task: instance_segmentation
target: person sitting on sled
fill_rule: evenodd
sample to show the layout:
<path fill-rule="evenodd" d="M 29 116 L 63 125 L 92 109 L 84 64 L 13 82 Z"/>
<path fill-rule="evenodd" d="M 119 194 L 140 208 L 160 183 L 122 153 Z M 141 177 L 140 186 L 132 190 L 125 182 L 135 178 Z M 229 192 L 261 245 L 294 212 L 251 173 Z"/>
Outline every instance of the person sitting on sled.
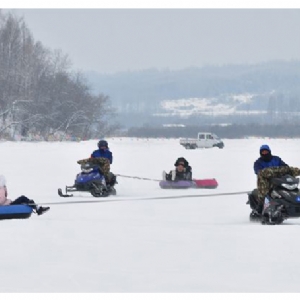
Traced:
<path fill-rule="evenodd" d="M 164 175 L 163 176 L 165 180 L 171 181 L 175 181 L 186 180 L 191 181 L 192 179 L 192 168 L 184 157 L 181 157 L 177 159 L 174 165 L 176 168 L 175 170 L 171 170 L 167 175 L 164 171 Z"/>
<path fill-rule="evenodd" d="M 19 197 L 13 201 L 7 198 L 8 194 L 7 190 L 5 177 L 2 175 L 0 175 L 0 206 L 11 205 L 18 205 L 23 204 L 31 206 L 38 215 L 41 215 L 46 212 L 51 208 L 47 207 L 39 206 L 32 200 L 23 195 Z"/>

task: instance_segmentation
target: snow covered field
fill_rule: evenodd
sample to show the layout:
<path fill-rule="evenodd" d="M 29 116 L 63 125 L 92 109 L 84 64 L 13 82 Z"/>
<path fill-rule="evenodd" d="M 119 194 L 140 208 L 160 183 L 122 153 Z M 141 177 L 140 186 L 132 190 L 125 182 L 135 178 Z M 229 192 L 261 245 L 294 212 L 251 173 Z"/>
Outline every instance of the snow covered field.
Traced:
<path fill-rule="evenodd" d="M 204 197 L 184 197 L 192 195 L 208 195 L 218 193 L 249 191 L 255 186 L 256 180 L 252 167 L 260 145 L 266 143 L 270 145 L 273 154 L 281 156 L 284 161 L 293 166 L 300 166 L 300 140 L 272 140 L 266 139 L 224 140 L 225 149 L 209 149 L 187 150 L 180 146 L 178 140 L 116 138 L 107 140 L 114 155 L 112 170 L 116 174 L 160 179 L 162 170 L 170 171 L 177 157 L 185 156 L 192 166 L 194 178 L 216 178 L 220 186 L 214 190 L 163 190 L 158 187 L 158 182 L 118 177 L 117 195 L 106 199 L 101 203 L 57 204 L 62 201 L 100 200 L 82 192 L 71 198 L 60 198 L 57 194 L 57 188 L 72 184 L 80 166 L 76 164 L 77 159 L 86 158 L 96 147 L 97 141 L 38 143 L 14 142 L 1 142 L 0 173 L 6 176 L 10 198 L 14 199 L 23 194 L 39 203 L 53 203 L 49 212 L 41 217 L 33 214 L 29 220 L 6 220 L 0 222 L 1 247 L 0 262 L 0 292 L 69 292 L 73 293 L 84 292 L 137 292 L 141 293 L 160 292 L 178 293 L 183 292 L 300 292 L 300 226 L 300 219 L 286 221 L 281 226 L 265 226 L 249 223 L 248 219 L 250 211 L 246 194 L 226 196 Z M 182 198 L 163 198 L 180 194 Z"/>

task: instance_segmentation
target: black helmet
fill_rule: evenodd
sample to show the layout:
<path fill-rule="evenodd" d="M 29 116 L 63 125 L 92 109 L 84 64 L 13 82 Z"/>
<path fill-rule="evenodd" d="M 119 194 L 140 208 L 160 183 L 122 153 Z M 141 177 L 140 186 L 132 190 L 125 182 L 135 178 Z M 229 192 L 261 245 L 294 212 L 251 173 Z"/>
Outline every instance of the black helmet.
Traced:
<path fill-rule="evenodd" d="M 98 143 L 98 148 L 104 147 L 108 148 L 108 144 L 106 140 L 100 140 Z"/>

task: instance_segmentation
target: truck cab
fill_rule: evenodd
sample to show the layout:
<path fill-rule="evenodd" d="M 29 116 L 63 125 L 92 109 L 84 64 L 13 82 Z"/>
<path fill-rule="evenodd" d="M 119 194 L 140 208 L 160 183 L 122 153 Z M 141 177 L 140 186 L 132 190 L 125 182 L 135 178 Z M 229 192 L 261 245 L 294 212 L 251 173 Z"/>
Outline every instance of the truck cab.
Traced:
<path fill-rule="evenodd" d="M 206 148 L 217 147 L 222 148 L 224 147 L 224 143 L 219 139 L 219 137 L 212 133 L 198 133 L 198 141 L 197 143 L 199 148 Z"/>
<path fill-rule="evenodd" d="M 224 144 L 217 135 L 207 132 L 199 132 L 197 138 L 198 139 L 180 139 L 180 144 L 186 148 L 187 149 L 206 148 L 218 147 L 218 148 L 222 149 L 224 146 Z"/>

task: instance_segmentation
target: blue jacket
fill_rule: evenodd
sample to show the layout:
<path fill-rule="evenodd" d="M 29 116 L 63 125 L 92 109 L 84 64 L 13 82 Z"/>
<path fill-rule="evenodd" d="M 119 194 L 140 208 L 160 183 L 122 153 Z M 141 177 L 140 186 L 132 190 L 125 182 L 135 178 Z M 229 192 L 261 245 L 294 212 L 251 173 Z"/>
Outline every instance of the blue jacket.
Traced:
<path fill-rule="evenodd" d="M 91 157 L 95 158 L 99 157 L 103 157 L 109 159 L 111 165 L 113 160 L 112 152 L 108 149 L 105 150 L 101 149 L 97 149 L 99 150 L 95 150 L 91 155 Z"/>
<path fill-rule="evenodd" d="M 258 172 L 265 168 L 271 167 L 288 166 L 280 157 L 276 156 L 272 156 L 272 157 L 271 161 L 267 162 L 262 159 L 262 158 L 257 159 L 254 164 L 254 170 L 255 174 L 256 174 L 260 173 Z"/>

